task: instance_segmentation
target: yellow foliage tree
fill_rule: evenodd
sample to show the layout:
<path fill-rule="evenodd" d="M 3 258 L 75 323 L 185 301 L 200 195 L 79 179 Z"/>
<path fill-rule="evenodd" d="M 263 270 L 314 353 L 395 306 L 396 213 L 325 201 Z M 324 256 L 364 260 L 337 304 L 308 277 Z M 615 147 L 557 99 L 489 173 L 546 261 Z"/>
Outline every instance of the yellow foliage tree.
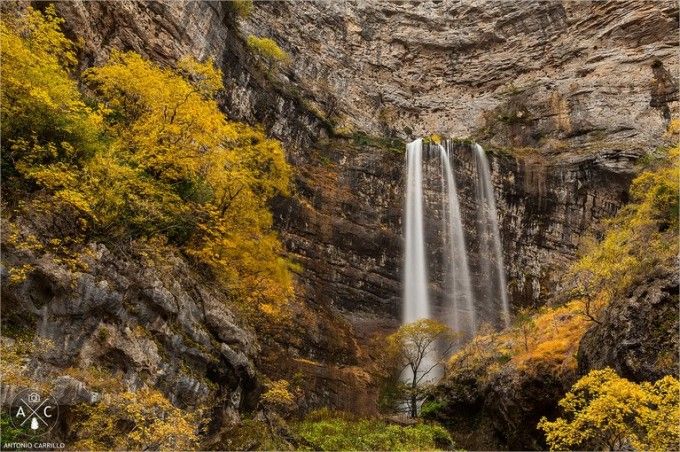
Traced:
<path fill-rule="evenodd" d="M 437 355 L 438 351 L 443 356 L 447 355 L 454 345 L 459 336 L 442 323 L 431 319 L 421 319 L 414 322 L 401 326 L 397 331 L 386 338 L 388 355 L 396 363 L 399 373 L 407 370 L 409 380 L 407 384 L 406 399 L 411 417 L 418 417 L 418 405 L 423 399 L 423 388 L 431 376 L 431 372 L 437 367 L 444 364 Z"/>
<path fill-rule="evenodd" d="M 578 284 L 578 296 L 584 300 L 586 316 L 594 320 L 598 310 L 609 302 L 613 296 L 622 294 L 637 280 L 658 265 L 667 265 L 678 253 L 677 240 L 679 205 L 678 192 L 680 188 L 680 146 L 676 146 L 666 151 L 666 155 L 655 167 L 643 172 L 632 183 L 630 191 L 631 202 L 620 210 L 614 218 L 608 222 L 606 234 L 601 243 L 591 244 L 590 249 L 575 265 L 572 270 Z"/>
<path fill-rule="evenodd" d="M 106 123 L 112 135 L 120 137 L 111 145 L 117 159 L 143 176 L 136 179 L 147 189 L 139 201 L 160 200 L 141 209 L 135 203 L 130 206 L 130 212 L 158 213 L 156 221 L 142 223 L 162 230 L 145 232 L 163 233 L 186 247 L 187 252 L 215 270 L 216 275 L 231 288 L 236 296 L 266 303 L 285 300 L 292 295 L 292 284 L 286 260 L 282 258 L 280 242 L 271 229 L 271 215 L 267 207 L 271 197 L 288 191 L 290 170 L 279 142 L 266 138 L 262 131 L 242 124 L 226 121 L 212 97 L 221 86 L 221 74 L 210 63 L 202 64 L 189 60 L 180 61 L 182 77 L 170 70 L 159 68 L 135 54 L 115 53 L 108 65 L 89 71 L 87 78 L 107 105 Z M 106 200 L 117 199 L 112 193 Z M 163 184 L 157 192 L 156 184 Z"/>
<path fill-rule="evenodd" d="M 214 98 L 223 87 L 221 73 L 210 61 L 203 63 L 187 58 L 178 62 L 176 69 L 162 68 L 133 53 L 113 52 L 108 64 L 85 71 L 84 80 L 95 97 L 87 102 L 98 107 L 88 107 L 68 71 L 75 62 L 73 44 L 61 34 L 53 7 L 43 14 L 29 8 L 27 13 L 1 22 L 3 60 L 2 117 L 4 186 L 8 179 L 29 184 L 52 197 L 52 210 L 74 212 L 81 230 L 91 239 L 118 244 L 141 238 L 164 237 L 208 268 L 236 300 L 251 302 L 266 314 L 280 314 L 280 306 L 294 294 L 289 262 L 282 255 L 282 247 L 273 229 L 269 203 L 275 195 L 288 193 L 290 172 L 280 142 L 267 138 L 261 129 L 226 120 Z"/>
<path fill-rule="evenodd" d="M 546 432 L 546 439 L 552 450 L 620 450 L 631 448 L 639 450 L 677 450 L 680 445 L 680 381 L 671 376 L 667 376 L 653 384 L 645 382 L 637 384 L 620 377 L 611 369 L 592 371 L 578 381 L 560 402 L 565 416 L 551 422 L 544 417 L 537 426 Z"/>

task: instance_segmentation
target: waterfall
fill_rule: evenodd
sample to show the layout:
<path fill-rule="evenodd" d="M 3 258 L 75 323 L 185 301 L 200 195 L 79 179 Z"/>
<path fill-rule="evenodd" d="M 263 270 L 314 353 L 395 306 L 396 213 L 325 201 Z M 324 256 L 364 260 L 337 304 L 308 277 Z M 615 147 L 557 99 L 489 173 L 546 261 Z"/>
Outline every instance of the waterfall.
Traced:
<path fill-rule="evenodd" d="M 449 142 L 445 141 L 445 146 L 439 145 L 442 168 L 442 181 L 441 194 L 444 214 L 442 216 L 445 234 L 444 241 L 448 248 L 446 256 L 447 266 L 445 270 L 450 290 L 448 296 L 452 306 L 449 326 L 466 337 L 472 337 L 476 330 L 476 319 L 474 301 L 471 286 L 466 245 L 463 230 L 463 226 L 457 189 L 451 159 Z"/>
<path fill-rule="evenodd" d="M 407 177 L 404 226 L 403 309 L 402 319 L 404 324 L 424 318 L 436 317 L 467 339 L 474 335 L 481 323 L 485 321 L 497 326 L 509 326 L 510 315 L 498 220 L 488 160 L 482 147 L 478 145 L 454 148 L 452 141 L 445 140 L 443 144 L 424 143 L 421 138 L 408 144 L 406 155 Z M 477 235 L 473 235 L 465 226 L 465 216 L 460 202 L 453 156 L 454 149 L 471 153 L 465 155 L 463 161 L 472 159 L 476 171 L 462 171 L 471 188 L 464 193 L 475 192 L 474 205 L 471 197 L 464 198 L 471 202 L 465 204 L 472 227 L 477 219 Z M 438 155 L 439 163 L 436 167 L 426 164 L 430 159 Z M 473 266 L 478 283 L 473 288 L 471 272 Z M 425 225 L 428 231 L 428 245 L 431 252 L 426 253 Z M 479 250 L 479 254 L 469 254 L 468 245 Z M 435 281 L 429 281 L 429 268 Z M 434 219 L 439 223 L 426 223 Z M 441 250 L 433 249 L 441 245 Z"/>
<path fill-rule="evenodd" d="M 493 190 L 491 183 L 489 164 L 485 153 L 482 147 L 474 143 L 475 159 L 477 169 L 478 183 L 476 192 L 478 209 L 478 219 L 480 254 L 487 275 L 493 275 L 494 285 L 487 285 L 487 300 L 499 300 L 501 305 L 501 319 L 506 328 L 510 323 L 510 316 L 509 305 L 507 296 L 506 281 L 499 229 L 498 224 L 498 219 Z"/>
<path fill-rule="evenodd" d="M 405 231 L 404 287 L 403 306 L 403 323 L 409 323 L 424 318 L 430 318 L 430 310 L 427 283 L 427 271 L 426 267 L 423 220 L 423 192 L 422 169 L 422 155 L 423 141 L 419 139 L 408 144 L 406 156 L 408 172 L 407 176 Z"/>
<path fill-rule="evenodd" d="M 482 147 L 476 144 L 472 148 L 476 170 L 470 178 L 464 173 L 465 180 L 470 180 L 472 187 L 476 176 L 475 204 L 472 208 L 470 201 L 464 205 L 472 219 L 477 218 L 477 242 L 479 253 L 475 258 L 479 292 L 484 292 L 486 296 L 476 298 L 471 282 L 470 257 L 466 243 L 466 230 L 453 161 L 453 143 L 447 139 L 443 145 L 428 142 L 424 156 L 424 140 L 419 139 L 407 144 L 406 155 L 407 177 L 404 223 L 403 323 L 408 324 L 420 319 L 438 317 L 467 341 L 474 336 L 480 321 L 509 325 L 509 313 L 505 276 L 497 215 L 488 161 Z M 402 381 L 409 385 L 422 378 L 426 382 L 436 381 L 441 374 L 435 366 L 442 352 L 434 347 L 424 356 L 415 376 L 412 369 L 406 368 L 401 375 Z M 438 153 L 439 165 L 428 164 Z M 429 252 L 426 254 L 426 237 Z M 431 275 L 435 281 L 428 281 Z"/>

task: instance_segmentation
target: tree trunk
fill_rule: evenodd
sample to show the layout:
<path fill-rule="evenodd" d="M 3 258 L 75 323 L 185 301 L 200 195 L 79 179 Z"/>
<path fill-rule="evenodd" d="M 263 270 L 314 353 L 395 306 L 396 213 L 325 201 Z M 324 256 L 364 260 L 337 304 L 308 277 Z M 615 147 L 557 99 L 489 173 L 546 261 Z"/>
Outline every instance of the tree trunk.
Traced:
<path fill-rule="evenodd" d="M 416 418 L 418 416 L 417 407 L 417 394 L 416 390 L 417 386 L 417 369 L 413 371 L 413 377 L 411 387 L 411 402 L 410 400 L 411 416 L 412 418 Z"/>

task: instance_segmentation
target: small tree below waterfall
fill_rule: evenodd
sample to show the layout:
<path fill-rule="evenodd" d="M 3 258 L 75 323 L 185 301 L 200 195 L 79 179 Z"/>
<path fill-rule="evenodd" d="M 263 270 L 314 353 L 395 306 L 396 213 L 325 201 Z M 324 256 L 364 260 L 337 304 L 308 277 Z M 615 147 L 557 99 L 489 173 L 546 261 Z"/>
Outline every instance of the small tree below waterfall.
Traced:
<path fill-rule="evenodd" d="M 403 404 L 407 406 L 409 415 L 417 418 L 419 405 L 423 401 L 427 386 L 433 382 L 439 367 L 442 363 L 442 358 L 447 356 L 454 346 L 458 335 L 445 325 L 437 321 L 429 319 L 422 319 L 402 326 L 394 333 L 387 337 L 388 352 L 397 364 L 397 368 L 401 374 L 404 392 Z"/>

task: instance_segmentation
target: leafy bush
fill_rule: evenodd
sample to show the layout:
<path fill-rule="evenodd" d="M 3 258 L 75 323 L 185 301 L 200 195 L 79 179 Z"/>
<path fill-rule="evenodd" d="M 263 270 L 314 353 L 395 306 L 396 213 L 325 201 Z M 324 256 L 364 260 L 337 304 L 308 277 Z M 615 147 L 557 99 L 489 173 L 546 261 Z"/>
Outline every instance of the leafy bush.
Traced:
<path fill-rule="evenodd" d="M 266 385 L 267 389 L 261 396 L 261 406 L 267 410 L 277 412 L 286 412 L 295 406 L 295 398 L 289 389 L 290 383 L 286 380 L 279 380 L 271 382 Z"/>
<path fill-rule="evenodd" d="M 445 408 L 445 404 L 443 402 L 435 400 L 426 400 L 422 405 L 420 414 L 422 418 L 427 419 L 435 419 L 440 412 Z"/>
<path fill-rule="evenodd" d="M 157 390 L 145 388 L 134 392 L 125 392 L 105 395 L 101 401 L 93 405 L 79 405 L 75 411 L 76 422 L 73 429 L 78 438 L 73 447 L 78 450 L 98 450 L 107 449 L 138 450 L 159 449 L 188 450 L 197 448 L 197 431 L 198 419 L 196 414 L 185 412 L 175 407 Z"/>
<path fill-rule="evenodd" d="M 290 58 L 288 54 L 282 49 L 279 46 L 275 41 L 269 38 L 261 37 L 250 35 L 247 39 L 247 45 L 256 54 L 264 58 L 271 63 L 279 62 L 280 63 L 287 62 Z"/>
<path fill-rule="evenodd" d="M 294 431 L 308 443 L 311 450 L 430 450 L 452 447 L 452 440 L 449 434 L 443 427 L 434 424 L 420 423 L 409 426 L 401 426 L 374 419 L 353 420 L 341 414 L 326 411 L 322 413 L 312 413 L 309 419 L 303 421 L 294 426 Z"/>
<path fill-rule="evenodd" d="M 559 403 L 564 411 L 564 416 L 551 422 L 544 417 L 539 424 L 539 428 L 545 431 L 547 441 L 552 450 L 622 450 L 630 448 L 641 450 L 676 450 L 680 444 L 680 381 L 673 377 L 667 376 L 653 384 L 645 382 L 637 384 L 620 377 L 611 369 L 592 371 L 578 381 Z"/>
<path fill-rule="evenodd" d="M 44 15 L 30 8 L 24 16 L 6 14 L 0 22 L 0 44 L 2 48 L 2 83 L 0 91 L 1 134 L 3 138 L 2 151 L 3 182 L 19 173 L 27 177 L 42 165 L 59 163 L 63 167 L 75 164 L 100 149 L 101 115 L 86 105 L 78 89 L 76 81 L 70 78 L 69 73 L 76 63 L 74 46 L 58 29 L 63 20 L 56 16 L 54 6 L 49 6 Z"/>
<path fill-rule="evenodd" d="M 253 8 L 253 0 L 232 0 L 228 3 L 234 11 L 237 16 L 244 18 L 248 17 L 251 13 Z"/>
<path fill-rule="evenodd" d="M 678 248 L 667 244 L 677 242 L 679 203 L 677 194 L 680 189 L 680 145 L 666 151 L 666 157 L 656 162 L 656 166 L 640 174 L 632 183 L 630 191 L 631 201 L 609 222 L 604 240 L 598 243 L 591 243 L 586 255 L 579 260 L 573 270 L 583 295 L 591 299 L 598 296 L 605 299 L 605 304 L 614 296 L 624 293 L 632 284 L 648 274 L 651 269 L 658 265 L 667 265 L 677 254 Z"/>

